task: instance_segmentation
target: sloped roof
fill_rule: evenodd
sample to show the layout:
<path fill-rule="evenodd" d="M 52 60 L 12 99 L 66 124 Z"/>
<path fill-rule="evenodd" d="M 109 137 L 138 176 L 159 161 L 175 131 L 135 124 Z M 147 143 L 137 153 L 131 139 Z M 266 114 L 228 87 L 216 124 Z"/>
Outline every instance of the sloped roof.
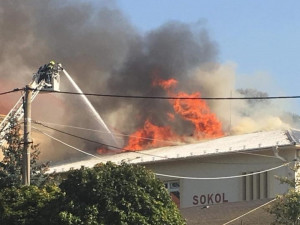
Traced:
<path fill-rule="evenodd" d="M 123 161 L 133 163 L 147 163 L 159 161 L 175 160 L 198 157 L 202 157 L 210 155 L 223 154 L 241 151 L 257 151 L 277 146 L 279 147 L 288 146 L 294 146 L 300 142 L 300 131 L 296 130 L 277 130 L 273 131 L 268 131 L 232 136 L 228 136 L 216 139 L 189 144 L 185 144 L 176 146 L 170 146 L 135 152 L 125 152 L 116 154 L 104 155 L 99 155 L 98 158 L 94 158 L 77 162 L 69 163 L 65 162 L 60 165 L 51 167 L 51 171 L 55 170 L 56 172 L 66 171 L 72 168 L 76 169 L 82 166 L 91 167 L 98 163 L 104 163 L 108 161 L 111 161 L 118 164 Z"/>

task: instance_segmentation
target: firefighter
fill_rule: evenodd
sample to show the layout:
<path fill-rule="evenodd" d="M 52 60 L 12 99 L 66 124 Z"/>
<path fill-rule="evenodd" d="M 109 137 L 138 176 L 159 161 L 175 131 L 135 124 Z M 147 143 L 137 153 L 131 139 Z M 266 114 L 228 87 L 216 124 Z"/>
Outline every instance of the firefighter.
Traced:
<path fill-rule="evenodd" d="M 51 86 L 52 85 L 51 82 L 51 77 L 54 71 L 55 62 L 54 61 L 50 61 L 46 68 L 46 76 L 45 83 L 47 86 Z"/>
<path fill-rule="evenodd" d="M 47 66 L 47 67 L 50 71 L 50 68 L 52 70 L 55 64 L 55 62 L 54 61 L 50 61 L 48 65 Z"/>
<path fill-rule="evenodd" d="M 39 83 L 43 80 L 45 80 L 45 85 L 47 86 L 51 86 L 51 78 L 53 71 L 55 63 L 54 61 L 51 61 L 47 64 L 46 64 L 43 66 L 39 68 L 38 73 L 40 76 L 38 82 Z"/>

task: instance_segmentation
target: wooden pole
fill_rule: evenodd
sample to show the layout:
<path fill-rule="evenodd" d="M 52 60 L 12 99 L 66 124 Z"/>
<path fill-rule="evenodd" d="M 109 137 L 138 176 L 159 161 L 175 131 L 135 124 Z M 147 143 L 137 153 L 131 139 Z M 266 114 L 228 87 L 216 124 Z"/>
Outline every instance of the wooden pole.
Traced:
<path fill-rule="evenodd" d="M 27 85 L 25 89 L 24 109 L 24 143 L 23 156 L 23 160 L 22 177 L 23 185 L 30 185 L 30 153 L 31 133 L 31 102 L 32 90 L 31 90 L 29 85 Z"/>

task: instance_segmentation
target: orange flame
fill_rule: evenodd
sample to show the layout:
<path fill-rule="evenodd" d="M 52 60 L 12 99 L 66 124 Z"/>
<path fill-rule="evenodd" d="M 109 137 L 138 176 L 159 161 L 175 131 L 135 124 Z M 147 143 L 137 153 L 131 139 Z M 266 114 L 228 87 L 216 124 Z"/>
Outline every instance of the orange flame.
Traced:
<path fill-rule="evenodd" d="M 175 113 L 185 120 L 190 122 L 194 125 L 194 129 L 193 136 L 195 139 L 219 137 L 224 135 L 221 122 L 218 119 L 215 114 L 210 111 L 209 107 L 206 102 L 202 99 L 175 99 L 168 102 L 173 106 L 174 112 L 167 112 L 168 120 L 170 122 L 175 122 Z M 161 127 L 155 125 L 148 120 L 146 120 L 143 128 L 130 135 L 127 146 L 126 145 L 125 149 L 135 150 L 139 150 L 151 147 L 160 147 L 166 145 L 166 143 L 158 140 L 173 140 L 184 139 L 178 136 L 169 126 Z M 170 91 L 170 89 L 176 87 L 178 81 L 172 78 L 168 80 L 164 80 L 157 78 L 152 82 L 152 86 L 158 86 L 162 88 L 166 91 L 168 95 L 172 95 L 177 97 L 186 98 L 200 98 L 201 94 L 197 92 L 190 94 L 182 92 L 175 94 Z"/>
<path fill-rule="evenodd" d="M 153 80 L 152 85 L 155 86 L 159 86 L 163 88 L 165 90 L 167 90 L 171 88 L 171 87 L 175 87 L 177 85 L 178 81 L 172 78 L 168 80 L 164 80 L 157 78 Z"/>
<path fill-rule="evenodd" d="M 140 150 L 151 147 L 158 147 L 165 146 L 165 142 L 163 141 L 170 140 L 174 140 L 177 136 L 177 135 L 173 133 L 170 127 L 160 127 L 153 124 L 148 120 L 146 120 L 143 128 L 137 131 L 131 135 L 130 136 L 128 143 L 125 149 L 132 150 Z"/>
<path fill-rule="evenodd" d="M 208 138 L 219 137 L 223 135 L 222 126 L 221 122 L 217 118 L 215 114 L 211 113 L 209 108 L 205 101 L 201 99 L 177 99 L 172 101 L 173 107 L 175 112 L 180 115 L 184 119 L 190 121 L 195 127 L 194 134 L 193 136 L 198 139 L 203 138 Z M 179 92 L 176 97 L 189 98 L 199 98 L 201 93 L 197 92 L 189 95 L 183 92 Z"/>

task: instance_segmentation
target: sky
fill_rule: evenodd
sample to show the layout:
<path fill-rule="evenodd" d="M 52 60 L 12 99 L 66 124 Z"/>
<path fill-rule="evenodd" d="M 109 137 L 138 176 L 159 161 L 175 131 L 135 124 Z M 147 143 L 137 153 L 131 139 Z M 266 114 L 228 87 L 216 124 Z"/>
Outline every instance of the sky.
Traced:
<path fill-rule="evenodd" d="M 300 15 L 299 11 L 300 5 L 300 1 L 258 0 L 205 0 L 188 0 L 184 1 L 164 0 L 159 1 L 147 0 L 136 1 L 128 0 L 117 0 L 117 4 L 133 25 L 142 32 L 146 33 L 160 26 L 169 21 L 179 21 L 190 24 L 202 24 L 208 31 L 211 37 L 217 44 L 219 52 L 219 63 L 232 62 L 236 64 L 236 70 L 239 75 L 237 85 L 239 87 L 244 87 L 256 88 L 267 92 L 271 95 L 300 95 L 300 91 L 298 89 L 300 81 Z M 263 87 L 259 82 L 251 84 L 251 78 L 261 76 L 271 84 Z M 293 100 L 295 110 L 300 110 L 300 100 Z"/>

